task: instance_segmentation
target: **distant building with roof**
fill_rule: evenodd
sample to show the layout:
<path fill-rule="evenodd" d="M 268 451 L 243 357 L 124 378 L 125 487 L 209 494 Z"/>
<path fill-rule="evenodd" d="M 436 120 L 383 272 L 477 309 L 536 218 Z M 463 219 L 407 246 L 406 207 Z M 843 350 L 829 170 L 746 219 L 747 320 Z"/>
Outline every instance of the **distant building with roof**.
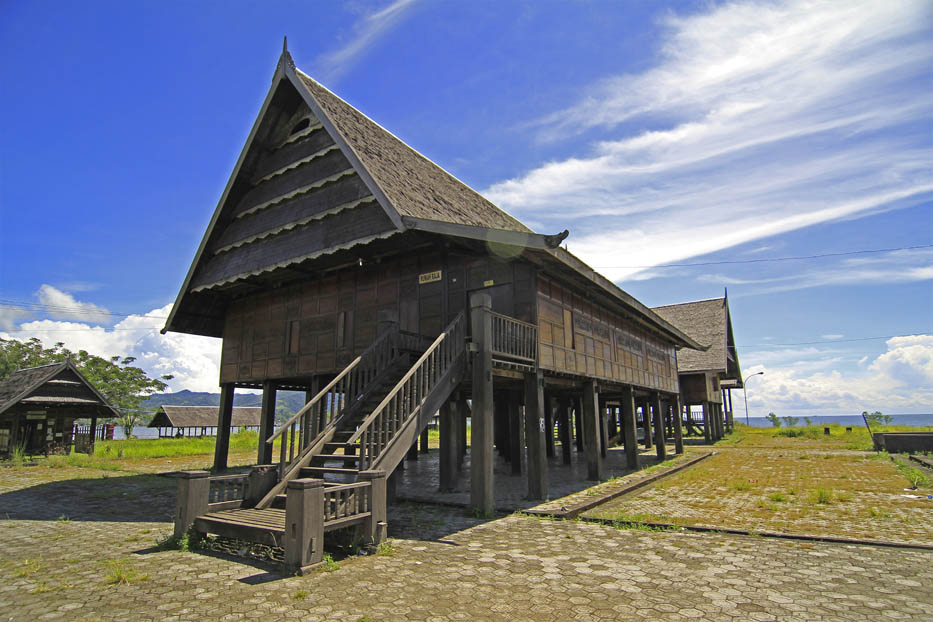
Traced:
<path fill-rule="evenodd" d="M 724 297 L 657 307 L 652 310 L 700 343 L 709 345 L 707 350 L 683 349 L 678 351 L 677 366 L 682 403 L 687 408 L 688 428 L 692 426 L 690 406 L 700 406 L 704 413 L 704 434 L 714 440 L 720 438 L 726 429 L 731 429 L 733 425 L 733 414 L 731 389 L 743 387 L 738 355 L 736 349 L 727 295 Z M 705 425 L 708 419 L 711 425 Z"/>
<path fill-rule="evenodd" d="M 194 436 L 216 436 L 218 406 L 203 406 L 161 405 L 147 427 L 159 429 L 159 437 Z M 232 411 L 231 426 L 236 429 L 243 430 L 259 430 L 261 407 L 233 407 Z"/>
<path fill-rule="evenodd" d="M 26 454 L 69 452 L 73 446 L 76 450 L 92 453 L 98 419 L 117 417 L 119 413 L 78 370 L 71 360 L 63 362 L 17 370 L 0 382 L 0 454 L 10 454 L 15 447 L 22 447 Z M 74 434 L 74 422 L 79 419 L 91 419 L 90 428 L 83 434 Z"/>

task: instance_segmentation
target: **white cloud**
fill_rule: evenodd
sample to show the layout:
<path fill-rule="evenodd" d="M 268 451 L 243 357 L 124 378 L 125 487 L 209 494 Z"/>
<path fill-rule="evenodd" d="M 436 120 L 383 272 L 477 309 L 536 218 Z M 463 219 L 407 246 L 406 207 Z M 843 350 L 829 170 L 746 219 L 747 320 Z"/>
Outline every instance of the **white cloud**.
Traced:
<path fill-rule="evenodd" d="M 747 374 L 762 371 L 766 372 L 748 385 L 749 406 L 753 416 L 763 416 L 769 412 L 785 415 L 857 414 L 865 410 L 879 410 L 888 414 L 924 413 L 933 411 L 933 334 L 893 337 L 886 342 L 887 350 L 865 366 L 868 358 L 858 361 L 863 367 L 853 372 L 840 372 L 831 352 L 809 348 L 789 355 L 783 360 L 781 354 L 774 354 L 772 361 L 762 361 L 761 353 L 751 353 L 744 357 L 746 361 L 755 360 L 757 364 L 742 371 Z"/>
<path fill-rule="evenodd" d="M 540 231 L 560 230 L 571 220 L 575 221 L 570 244 L 583 259 L 614 280 L 632 277 L 641 267 L 667 263 L 829 221 L 852 218 L 914 205 L 933 192 L 928 163 L 933 155 L 925 128 L 933 108 L 928 82 L 933 53 L 929 2 L 818 2 L 793 0 L 772 3 L 750 2 L 717 5 L 705 14 L 665 19 L 665 38 L 658 64 L 642 73 L 612 77 L 595 86 L 578 104 L 538 121 L 540 139 L 590 141 L 588 153 L 545 163 L 519 177 L 494 184 L 484 194 Z M 653 128 L 631 134 L 633 126 Z"/>
<path fill-rule="evenodd" d="M 31 316 L 31 312 L 21 308 L 11 307 L 0 307 L 0 331 L 9 330 L 13 329 L 18 321 Z"/>
<path fill-rule="evenodd" d="M 92 303 L 78 301 L 70 294 L 47 284 L 42 284 L 36 294 L 46 313 L 56 319 L 82 320 L 91 323 L 109 323 L 112 317 L 109 311 L 105 308 Z"/>
<path fill-rule="evenodd" d="M 138 360 L 134 364 L 144 369 L 152 378 L 171 373 L 175 377 L 167 383 L 172 391 L 185 390 L 217 392 L 219 384 L 219 362 L 221 347 L 221 339 L 171 333 L 162 336 L 159 332 L 171 308 L 171 304 L 144 314 L 130 315 L 110 328 L 92 325 L 88 322 L 59 321 L 46 319 L 21 323 L 14 332 L 0 332 L 2 338 L 24 340 L 37 336 L 47 348 L 58 341 L 73 351 L 84 350 L 101 357 L 132 356 Z"/>
<path fill-rule="evenodd" d="M 369 14 L 355 24 L 353 37 L 340 48 L 322 55 L 315 61 L 316 71 L 323 81 L 334 81 L 351 68 L 358 58 L 362 56 L 368 48 L 377 42 L 380 37 L 398 24 L 405 15 L 407 11 L 417 0 L 396 0 L 381 10 Z"/>

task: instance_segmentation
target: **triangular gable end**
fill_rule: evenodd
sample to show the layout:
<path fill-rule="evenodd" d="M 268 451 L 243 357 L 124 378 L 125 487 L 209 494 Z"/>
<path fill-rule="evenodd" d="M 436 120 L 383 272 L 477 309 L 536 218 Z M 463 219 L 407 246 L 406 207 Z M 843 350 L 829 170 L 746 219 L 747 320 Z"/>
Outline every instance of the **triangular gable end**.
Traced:
<path fill-rule="evenodd" d="M 302 261 L 396 234 L 405 229 L 400 216 L 323 111 L 315 103 L 297 74 L 286 50 L 279 61 L 272 84 L 196 254 L 163 332 L 168 330 L 221 337 L 226 296 L 216 294 L 251 277 L 255 281 L 274 271 L 281 274 Z M 325 219 L 332 219 L 327 228 L 314 225 Z"/>

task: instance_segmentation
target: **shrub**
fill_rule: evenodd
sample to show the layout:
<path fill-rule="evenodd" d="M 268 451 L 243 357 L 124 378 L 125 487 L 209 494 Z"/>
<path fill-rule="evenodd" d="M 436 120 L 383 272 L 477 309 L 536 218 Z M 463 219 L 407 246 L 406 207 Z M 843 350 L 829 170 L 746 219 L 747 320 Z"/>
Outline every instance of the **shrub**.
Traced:
<path fill-rule="evenodd" d="M 771 412 L 765 417 L 771 422 L 773 427 L 777 428 L 781 427 L 781 420 L 775 413 Z"/>

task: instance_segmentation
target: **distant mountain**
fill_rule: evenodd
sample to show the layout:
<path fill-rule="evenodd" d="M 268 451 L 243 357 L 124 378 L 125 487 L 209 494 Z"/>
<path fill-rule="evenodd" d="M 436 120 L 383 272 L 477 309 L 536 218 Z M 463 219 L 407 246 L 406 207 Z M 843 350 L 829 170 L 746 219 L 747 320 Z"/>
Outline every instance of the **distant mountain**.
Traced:
<path fill-rule="evenodd" d="M 157 393 L 140 403 L 140 408 L 149 409 L 156 409 L 162 405 L 205 406 L 219 406 L 220 398 L 220 393 L 196 392 L 185 390 L 171 393 Z M 286 391 L 278 391 L 276 397 L 276 411 L 286 410 L 292 413 L 296 412 L 304 405 L 305 397 L 304 392 Z M 234 401 L 234 406 L 261 406 L 262 394 L 235 394 Z"/>

